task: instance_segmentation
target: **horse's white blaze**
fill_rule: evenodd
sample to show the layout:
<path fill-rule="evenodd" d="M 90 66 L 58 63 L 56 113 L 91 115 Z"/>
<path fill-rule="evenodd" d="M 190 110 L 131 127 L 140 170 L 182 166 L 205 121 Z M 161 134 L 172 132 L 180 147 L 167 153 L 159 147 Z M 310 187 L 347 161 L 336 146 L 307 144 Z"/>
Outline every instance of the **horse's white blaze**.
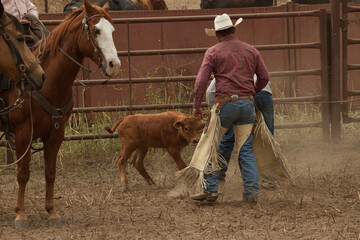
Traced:
<path fill-rule="evenodd" d="M 104 18 L 101 18 L 99 22 L 95 25 L 96 28 L 100 30 L 100 34 L 97 35 L 96 40 L 100 49 L 102 52 L 105 58 L 106 62 L 106 72 L 111 76 L 116 75 L 118 72 L 120 68 L 121 64 L 120 60 L 118 57 L 116 48 L 114 44 L 113 37 L 112 35 L 115 29 L 114 28 L 110 22 Z"/>

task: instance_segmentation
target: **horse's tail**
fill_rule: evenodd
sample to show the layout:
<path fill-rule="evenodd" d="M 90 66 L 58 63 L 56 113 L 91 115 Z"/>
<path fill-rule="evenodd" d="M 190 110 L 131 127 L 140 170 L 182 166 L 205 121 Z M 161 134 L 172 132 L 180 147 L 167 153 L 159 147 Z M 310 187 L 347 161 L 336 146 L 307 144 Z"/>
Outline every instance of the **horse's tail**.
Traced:
<path fill-rule="evenodd" d="M 118 126 L 124 119 L 126 117 L 120 117 L 114 125 L 110 128 L 109 126 L 106 126 L 103 128 L 111 134 L 113 133 Z"/>

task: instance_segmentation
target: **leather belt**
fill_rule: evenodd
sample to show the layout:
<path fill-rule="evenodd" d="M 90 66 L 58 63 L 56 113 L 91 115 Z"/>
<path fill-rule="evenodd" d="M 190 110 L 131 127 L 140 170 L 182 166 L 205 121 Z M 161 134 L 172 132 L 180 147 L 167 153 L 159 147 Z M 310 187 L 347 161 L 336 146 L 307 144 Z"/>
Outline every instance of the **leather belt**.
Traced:
<path fill-rule="evenodd" d="M 243 96 L 233 95 L 231 96 L 216 96 L 215 101 L 215 103 L 219 103 L 218 108 L 217 106 L 217 110 L 219 113 L 223 106 L 224 105 L 228 102 L 232 101 L 236 101 L 240 99 L 250 99 L 251 101 L 255 101 L 254 100 L 253 96 L 249 95 L 250 96 Z"/>
<path fill-rule="evenodd" d="M 242 99 L 249 99 L 253 101 L 254 97 L 253 99 L 253 96 L 249 95 L 251 96 L 243 96 L 234 95 L 230 96 L 217 96 L 216 99 L 218 99 L 219 103 L 221 101 L 229 102 L 227 101 L 236 101 Z"/>

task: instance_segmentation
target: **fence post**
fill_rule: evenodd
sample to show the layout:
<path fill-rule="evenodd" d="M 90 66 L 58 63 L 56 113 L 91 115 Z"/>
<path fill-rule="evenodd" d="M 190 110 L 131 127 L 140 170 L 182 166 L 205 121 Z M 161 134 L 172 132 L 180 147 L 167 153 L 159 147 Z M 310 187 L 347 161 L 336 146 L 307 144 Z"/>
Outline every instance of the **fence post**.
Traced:
<path fill-rule="evenodd" d="M 322 102 L 321 106 L 322 128 L 323 139 L 326 143 L 330 141 L 330 121 L 329 98 L 329 81 L 328 83 L 329 75 L 329 71 L 330 71 L 328 63 L 328 37 L 327 14 L 325 9 L 320 9 L 320 40 L 321 46 L 320 50 L 321 62 L 321 80 Z"/>
<path fill-rule="evenodd" d="M 45 13 L 48 13 L 48 0 L 45 0 L 44 7 L 45 9 Z"/>
<path fill-rule="evenodd" d="M 340 115 L 341 111 L 340 104 L 340 46 L 340 4 L 339 0 L 331 0 L 331 36 L 331 72 L 331 77 L 329 93 L 330 93 L 330 103 L 331 125 L 331 140 L 334 142 L 340 142 L 341 138 L 341 122 Z"/>
<path fill-rule="evenodd" d="M 347 0 L 342 0 L 342 18 L 341 16 L 342 22 L 342 53 L 342 88 L 343 86 L 342 93 L 342 100 L 345 101 L 341 104 L 342 108 L 342 117 L 343 123 L 347 123 L 349 121 L 348 118 L 348 102 L 346 101 L 348 97 L 348 88 L 347 84 L 348 80 L 348 59 L 347 61 L 348 51 L 347 47 L 348 45 L 348 30 L 347 9 Z"/>
<path fill-rule="evenodd" d="M 128 20 L 127 25 L 127 29 L 128 51 L 128 67 L 129 83 L 130 107 L 130 115 L 134 114 L 133 113 L 132 106 L 133 106 L 132 95 L 132 84 L 131 67 L 131 62 L 130 45 L 130 23 Z"/>
<path fill-rule="evenodd" d="M 295 44 L 296 42 L 295 20 L 294 17 L 287 17 L 287 40 L 289 44 Z M 288 80 L 285 84 L 285 96 L 290 97 L 296 97 L 298 93 L 296 92 L 297 86 L 294 86 L 294 84 L 297 84 L 297 76 L 290 76 Z M 296 49 L 288 49 L 288 70 L 291 71 L 297 70 L 297 53 Z M 294 12 L 294 5 L 292 2 L 288 2 L 286 6 L 287 10 L 287 12 Z"/>

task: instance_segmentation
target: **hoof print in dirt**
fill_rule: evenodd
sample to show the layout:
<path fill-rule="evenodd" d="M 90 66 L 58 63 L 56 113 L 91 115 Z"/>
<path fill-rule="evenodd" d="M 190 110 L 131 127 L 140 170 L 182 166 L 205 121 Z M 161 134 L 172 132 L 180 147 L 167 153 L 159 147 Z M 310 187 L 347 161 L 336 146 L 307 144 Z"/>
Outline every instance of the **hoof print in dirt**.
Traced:
<path fill-rule="evenodd" d="M 63 223 L 61 219 L 49 219 L 48 222 L 49 226 L 54 227 L 58 227 L 63 225 Z"/>
<path fill-rule="evenodd" d="M 28 228 L 29 224 L 28 221 L 24 220 L 18 220 L 20 221 L 15 221 L 14 224 L 15 229 L 24 229 Z"/>

